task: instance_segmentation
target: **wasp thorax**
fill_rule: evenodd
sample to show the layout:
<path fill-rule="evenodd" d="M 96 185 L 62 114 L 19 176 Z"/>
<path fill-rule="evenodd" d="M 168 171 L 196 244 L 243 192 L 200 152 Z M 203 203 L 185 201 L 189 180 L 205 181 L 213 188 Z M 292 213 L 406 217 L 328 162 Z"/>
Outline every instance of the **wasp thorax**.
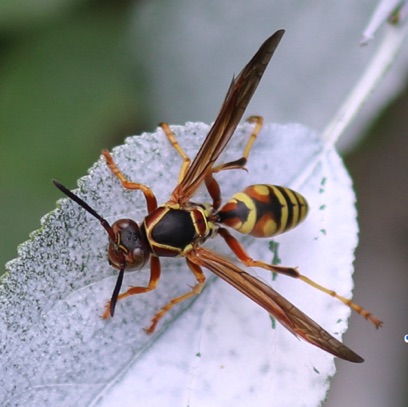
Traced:
<path fill-rule="evenodd" d="M 130 219 L 121 219 L 112 224 L 112 229 L 115 235 L 115 241 L 110 240 L 108 252 L 109 261 L 113 267 L 120 269 L 124 258 L 126 263 L 125 269 L 128 270 L 141 268 L 148 260 L 150 255 L 149 251 L 140 233 L 139 227 L 136 222 Z"/>

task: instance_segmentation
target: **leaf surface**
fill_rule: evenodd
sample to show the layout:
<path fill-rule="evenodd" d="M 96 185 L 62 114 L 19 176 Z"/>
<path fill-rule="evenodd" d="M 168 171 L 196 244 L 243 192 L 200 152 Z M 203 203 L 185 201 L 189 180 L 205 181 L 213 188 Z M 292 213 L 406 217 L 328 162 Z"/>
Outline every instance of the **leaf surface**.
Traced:
<path fill-rule="evenodd" d="M 162 259 L 162 280 L 154 292 L 129 298 L 118 303 L 114 318 L 104 322 L 100 317 L 114 287 L 116 275 L 106 260 L 107 235 L 98 222 L 72 201 L 62 198 L 58 209 L 43 217 L 41 229 L 31 234 L 29 241 L 20 246 L 18 258 L 8 263 L 0 290 L 1 365 L 0 404 L 4 406 L 87 406 L 91 405 L 152 406 L 249 406 L 316 406 L 324 399 L 335 368 L 332 356 L 294 337 L 279 324 L 275 324 L 263 310 L 224 282 L 217 279 L 208 272 L 206 289 L 197 299 L 177 306 L 161 321 L 155 334 L 148 336 L 144 331 L 154 313 L 170 299 L 187 291 L 195 281 L 183 259 Z M 254 258 L 270 262 L 276 254 L 284 265 L 299 266 L 302 273 L 345 296 L 351 296 L 354 252 L 357 242 L 357 226 L 352 183 L 336 151 L 322 145 L 319 136 L 302 125 L 265 125 L 249 156 L 248 171 L 226 171 L 217 175 L 225 201 L 234 193 L 253 183 L 268 183 L 292 187 L 308 198 L 311 209 L 305 223 L 277 239 L 277 254 L 270 250 L 270 240 L 239 237 Z M 114 149 L 113 156 L 118 166 L 131 180 L 151 186 L 160 202 L 165 202 L 176 184 L 182 159 L 169 145 L 162 131 L 129 138 L 124 145 Z M 79 196 L 111 223 L 126 216 L 139 221 L 146 215 L 145 200 L 140 192 L 124 191 L 103 160 L 99 160 L 79 183 Z M 339 339 L 346 329 L 349 308 L 299 281 L 279 275 L 273 282 L 270 274 L 262 270 L 253 270 L 254 274 L 268 283 Z M 186 126 L 172 126 L 177 138 L 190 157 L 194 156 L 210 127 L 200 123 L 187 123 Z M 246 124 L 239 127 L 222 159 L 227 161 L 240 158 L 252 126 Z M 146 267 L 143 271 L 125 273 L 124 287 L 148 284 L 149 273 Z M 220 237 L 206 244 L 231 257 Z M 209 202 L 204 189 L 193 198 L 197 202 Z"/>

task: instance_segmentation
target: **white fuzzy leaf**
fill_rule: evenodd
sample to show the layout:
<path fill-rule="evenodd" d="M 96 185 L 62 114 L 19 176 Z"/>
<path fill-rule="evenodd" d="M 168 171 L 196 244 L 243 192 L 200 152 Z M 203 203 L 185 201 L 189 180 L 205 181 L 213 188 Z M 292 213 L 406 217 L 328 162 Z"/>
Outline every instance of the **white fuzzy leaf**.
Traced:
<path fill-rule="evenodd" d="M 5 406 L 166 406 L 317 406 L 323 400 L 335 369 L 333 357 L 309 344 L 298 340 L 277 323 L 275 329 L 267 313 L 224 282 L 207 273 L 208 283 L 203 293 L 193 302 L 186 302 L 174 308 L 160 323 L 154 335 L 149 336 L 143 331 L 153 314 L 170 299 L 187 291 L 194 280 L 183 259 L 163 259 L 162 277 L 157 291 L 118 302 L 114 319 L 103 321 L 100 316 L 115 284 L 116 274 L 106 260 L 107 235 L 98 222 L 71 200 L 62 199 L 57 210 L 43 217 L 41 229 L 19 248 L 19 257 L 7 265 L 8 273 L 3 277 L 0 295 L 1 362 L 0 405 Z M 302 273 L 346 296 L 351 296 L 353 253 L 357 243 L 357 222 L 351 181 L 336 151 L 322 145 L 319 136 L 300 125 L 265 125 L 254 146 L 249 159 L 248 171 L 227 171 L 218 175 L 225 201 L 234 193 L 253 183 L 269 183 L 293 187 L 306 196 L 312 209 L 307 220 L 296 229 L 274 240 L 279 243 L 278 253 L 283 265 L 299 266 Z M 160 202 L 165 202 L 176 185 L 181 159 L 169 145 L 162 131 L 129 138 L 124 145 L 114 149 L 113 158 L 129 179 L 151 186 Z M 145 202 L 141 192 L 125 191 L 100 159 L 80 182 L 78 195 L 111 223 L 123 216 L 140 221 L 146 214 Z M 337 301 L 299 281 L 279 275 L 273 283 L 270 273 L 254 269 L 255 274 L 270 284 L 339 339 L 346 329 L 349 309 Z M 194 156 L 210 127 L 200 123 L 189 123 L 185 126 L 172 127 L 180 143 L 190 157 Z M 269 239 L 241 238 L 252 257 L 270 262 L 273 256 Z M 245 124 L 238 129 L 222 159 L 226 161 L 240 157 L 252 126 Z M 125 273 L 124 285 L 145 285 L 149 277 L 148 267 L 141 271 Z M 224 253 L 229 253 L 219 237 L 207 244 Z M 209 201 L 203 189 L 195 196 L 195 201 Z"/>

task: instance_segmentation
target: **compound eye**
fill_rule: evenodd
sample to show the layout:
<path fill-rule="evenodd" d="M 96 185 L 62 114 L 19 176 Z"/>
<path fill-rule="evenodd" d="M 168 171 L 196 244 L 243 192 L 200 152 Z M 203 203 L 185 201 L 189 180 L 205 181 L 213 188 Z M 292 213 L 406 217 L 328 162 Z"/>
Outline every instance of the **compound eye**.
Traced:
<path fill-rule="evenodd" d="M 135 247 L 131 253 L 129 253 L 129 257 L 131 254 L 132 261 L 131 259 L 132 264 L 136 265 L 140 265 L 139 267 L 142 267 L 146 262 L 146 258 L 145 251 L 141 248 L 139 247 Z M 137 266 L 133 266 L 136 268 L 138 268 Z"/>
<path fill-rule="evenodd" d="M 120 259 L 124 256 L 126 263 L 126 270 L 142 268 L 149 258 L 149 252 L 147 246 L 141 236 L 138 225 L 133 220 L 127 219 L 122 219 L 115 222 L 112 226 L 116 239 L 115 241 L 110 241 L 108 254 L 111 265 L 119 270 L 121 266 Z"/>

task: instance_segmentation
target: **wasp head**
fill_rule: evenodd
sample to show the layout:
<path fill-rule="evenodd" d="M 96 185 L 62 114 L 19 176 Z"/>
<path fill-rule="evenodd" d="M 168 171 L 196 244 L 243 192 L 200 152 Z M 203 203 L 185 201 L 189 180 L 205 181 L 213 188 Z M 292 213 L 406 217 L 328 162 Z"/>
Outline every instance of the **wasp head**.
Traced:
<path fill-rule="evenodd" d="M 149 250 L 141 234 L 137 223 L 130 219 L 121 219 L 113 223 L 112 230 L 114 234 L 114 239 L 112 239 L 110 233 L 110 239 L 108 253 L 109 263 L 115 268 L 120 270 L 123 266 L 123 261 L 125 261 L 125 269 L 130 270 L 139 269 L 144 266 L 149 259 Z"/>

